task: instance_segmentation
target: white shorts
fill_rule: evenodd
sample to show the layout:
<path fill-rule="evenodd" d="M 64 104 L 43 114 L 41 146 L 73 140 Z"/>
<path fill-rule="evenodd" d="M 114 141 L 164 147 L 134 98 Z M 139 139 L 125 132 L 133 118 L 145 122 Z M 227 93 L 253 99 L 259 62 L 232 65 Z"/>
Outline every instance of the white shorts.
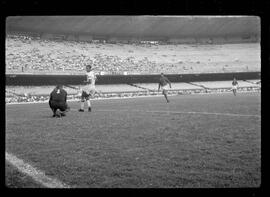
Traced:
<path fill-rule="evenodd" d="M 232 88 L 232 90 L 236 90 L 237 89 L 237 85 L 233 85 Z"/>
<path fill-rule="evenodd" d="M 96 92 L 96 90 L 95 85 L 88 85 L 84 87 L 83 86 L 82 91 L 83 91 L 87 93 L 88 94 L 92 94 Z"/>
<path fill-rule="evenodd" d="M 169 89 L 169 84 L 168 84 L 164 86 L 161 86 L 161 90 L 163 91 L 164 89 L 165 91 Z"/>

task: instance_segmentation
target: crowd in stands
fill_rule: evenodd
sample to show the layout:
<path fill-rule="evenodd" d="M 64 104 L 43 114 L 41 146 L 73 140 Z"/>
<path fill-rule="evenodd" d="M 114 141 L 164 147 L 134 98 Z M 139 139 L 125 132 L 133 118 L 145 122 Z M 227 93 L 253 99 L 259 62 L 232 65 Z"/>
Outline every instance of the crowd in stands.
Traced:
<path fill-rule="evenodd" d="M 62 40 L 50 40 L 42 39 L 38 36 L 14 35 L 6 35 L 6 73 L 63 73 L 80 74 L 84 72 L 84 66 L 87 64 L 93 64 L 96 72 L 102 74 L 122 74 L 126 73 L 131 74 L 151 74 L 164 72 L 167 73 L 191 73 L 214 72 L 245 71 L 249 71 L 253 69 L 258 70 L 256 63 L 252 66 L 246 64 L 242 64 L 237 60 L 228 63 L 225 61 L 218 63 L 210 60 L 204 61 L 200 60 L 206 55 L 196 53 L 190 60 L 184 59 L 183 54 L 177 55 L 173 48 L 168 49 L 168 45 L 159 45 L 159 43 L 119 44 L 120 43 L 112 44 L 106 42 L 96 43 Z M 202 53 L 206 51 L 200 49 Z M 176 48 L 175 50 L 180 50 Z"/>
<path fill-rule="evenodd" d="M 121 58 L 116 55 L 108 55 L 100 53 L 93 53 L 90 55 L 87 54 L 87 43 L 89 46 L 89 43 L 81 42 L 66 41 L 44 40 L 37 37 L 19 36 L 14 35 L 12 36 L 7 36 L 6 41 L 6 65 L 7 71 L 20 72 L 57 72 L 80 73 L 84 71 L 85 64 L 93 64 L 97 72 L 110 73 L 119 73 L 127 71 L 135 71 L 140 72 L 149 65 L 154 63 L 149 61 L 146 59 L 148 58 L 135 62 L 134 57 Z M 91 46 L 95 48 L 100 48 L 99 44 L 94 44 Z"/>
<path fill-rule="evenodd" d="M 97 74 L 155 74 L 163 72 L 168 74 L 171 73 L 200 73 L 223 72 L 256 71 L 260 71 L 260 52 L 257 45 L 247 45 L 243 46 L 231 45 L 232 47 L 225 46 L 223 50 L 223 45 L 201 47 L 196 45 L 184 46 L 169 44 L 165 42 L 132 42 L 127 43 L 93 40 L 90 42 L 74 41 L 70 41 L 63 39 L 45 39 L 38 36 L 6 34 L 6 73 L 15 74 L 19 73 L 60 74 L 84 74 L 86 64 L 92 64 Z M 33 95 L 17 96 L 12 94 L 6 97 L 6 103 L 23 102 L 41 102 L 49 100 L 48 95 Z M 124 97 L 137 96 L 151 94 L 155 95 L 155 92 L 145 92 L 123 93 L 122 92 L 103 95 L 104 98 L 115 97 Z M 78 95 L 70 95 L 70 99 L 79 99 Z M 171 91 L 172 94 L 182 94 L 183 92 Z M 184 93 L 189 93 L 189 89 Z"/>

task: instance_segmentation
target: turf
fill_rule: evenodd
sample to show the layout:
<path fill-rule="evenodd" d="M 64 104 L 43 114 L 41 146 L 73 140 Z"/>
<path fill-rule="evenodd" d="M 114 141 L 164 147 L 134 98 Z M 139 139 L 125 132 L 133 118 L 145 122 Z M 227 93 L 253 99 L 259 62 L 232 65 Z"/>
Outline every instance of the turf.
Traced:
<path fill-rule="evenodd" d="M 183 95 L 168 97 L 171 101 L 168 105 L 163 97 L 136 98 L 128 99 L 98 100 L 92 101 L 93 111 L 81 113 L 77 111 L 80 104 L 76 102 L 70 103 L 72 110 L 64 118 L 52 118 L 52 113 L 49 109 L 47 103 L 40 104 L 6 105 L 6 151 L 13 154 L 43 171 L 49 176 L 54 177 L 73 187 L 86 188 L 179 188 L 216 187 L 220 188 L 227 187 L 231 188 L 238 187 L 259 187 L 261 183 L 261 118 L 257 116 L 229 116 L 216 114 L 182 113 L 169 113 L 173 112 L 203 112 L 260 115 L 261 111 L 261 98 L 260 93 L 243 93 L 235 95 L 226 93 L 225 94 Z"/>
<path fill-rule="evenodd" d="M 41 184 L 37 183 L 30 177 L 25 174 L 22 173 L 11 164 L 7 162 L 6 163 L 5 179 L 5 183 L 6 187 L 11 188 L 44 188 Z"/>

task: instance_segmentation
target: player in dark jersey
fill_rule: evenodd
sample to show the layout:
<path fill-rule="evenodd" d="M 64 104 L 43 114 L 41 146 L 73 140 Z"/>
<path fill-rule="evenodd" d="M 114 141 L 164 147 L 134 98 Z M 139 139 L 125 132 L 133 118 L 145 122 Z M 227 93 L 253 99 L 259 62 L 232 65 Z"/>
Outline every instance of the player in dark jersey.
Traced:
<path fill-rule="evenodd" d="M 236 92 L 238 87 L 238 83 L 235 77 L 234 76 L 232 84 L 232 88 L 234 96 L 236 96 Z"/>
<path fill-rule="evenodd" d="M 57 85 L 55 89 L 51 92 L 49 101 L 49 105 L 53 112 L 53 117 L 59 117 L 67 115 L 64 113 L 70 110 L 69 106 L 67 104 L 67 92 L 63 89 L 62 85 Z M 57 110 L 59 109 L 60 111 Z"/>
<path fill-rule="evenodd" d="M 170 87 L 171 89 L 171 83 L 167 77 L 166 78 L 162 72 L 161 74 L 161 78 L 160 76 L 158 87 L 158 92 L 160 88 L 162 90 L 162 94 L 163 94 L 167 102 L 168 104 L 169 102 L 167 95 L 167 91 L 169 87 Z M 168 88 L 168 84 L 169 86 Z"/>

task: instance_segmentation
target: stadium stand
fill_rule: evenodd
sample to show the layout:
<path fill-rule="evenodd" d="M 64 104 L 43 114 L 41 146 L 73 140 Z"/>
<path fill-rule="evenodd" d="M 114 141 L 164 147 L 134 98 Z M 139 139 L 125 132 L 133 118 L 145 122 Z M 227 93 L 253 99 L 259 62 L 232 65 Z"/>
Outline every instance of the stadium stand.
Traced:
<path fill-rule="evenodd" d="M 83 74 L 85 64 L 93 64 L 98 74 L 121 74 L 125 73 L 132 74 L 154 74 L 163 72 L 168 74 L 171 73 L 206 73 L 229 72 L 247 72 L 260 70 L 260 56 L 259 43 L 232 44 L 220 45 L 180 45 L 149 43 L 129 44 L 115 43 L 117 44 L 105 43 L 98 43 L 77 41 L 40 39 L 40 37 L 27 36 L 23 35 L 7 35 L 6 40 L 6 73 L 47 73 L 51 74 L 56 73 Z"/>
<path fill-rule="evenodd" d="M 162 72 L 167 74 L 228 73 L 243 72 L 257 72 L 261 70 L 260 49 L 260 21 L 259 17 L 248 16 L 244 17 L 202 17 L 190 16 L 186 17 L 164 16 L 140 16 L 136 17 L 130 16 L 80 16 L 76 17 L 70 16 L 39 16 L 16 16 L 8 18 L 6 25 L 6 74 L 65 74 L 69 75 L 84 74 L 85 64 L 92 64 L 97 74 L 103 75 L 110 74 L 130 75 L 135 74 L 158 74 Z M 33 87 L 6 87 L 6 102 L 30 102 L 47 101 L 49 92 L 55 87 L 51 86 Z M 134 84 L 135 86 L 122 84 L 117 86 L 111 85 L 101 86 L 97 85 L 97 89 L 103 92 L 108 92 L 102 97 L 129 96 L 148 94 L 147 89 L 157 89 L 157 84 Z M 191 90 L 205 92 L 203 86 L 218 88 L 226 88 L 231 86 L 230 81 L 224 86 L 223 82 L 213 83 L 204 82 L 199 84 L 177 83 L 173 84 L 172 94 L 178 94 L 180 89 L 187 92 Z M 65 87 L 71 99 L 76 99 L 78 91 L 71 88 Z M 249 82 L 242 82 L 241 88 L 252 87 L 256 88 L 260 86 Z"/>

